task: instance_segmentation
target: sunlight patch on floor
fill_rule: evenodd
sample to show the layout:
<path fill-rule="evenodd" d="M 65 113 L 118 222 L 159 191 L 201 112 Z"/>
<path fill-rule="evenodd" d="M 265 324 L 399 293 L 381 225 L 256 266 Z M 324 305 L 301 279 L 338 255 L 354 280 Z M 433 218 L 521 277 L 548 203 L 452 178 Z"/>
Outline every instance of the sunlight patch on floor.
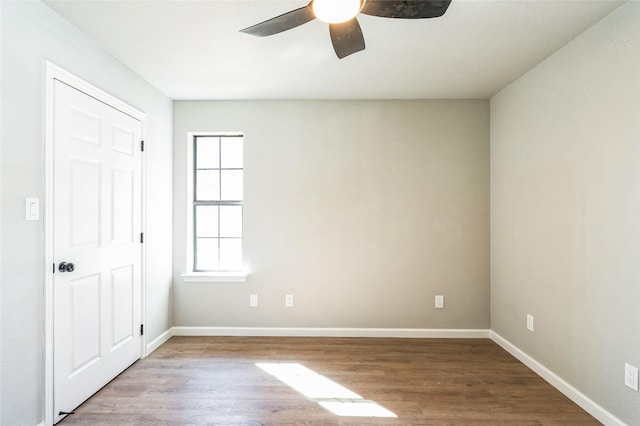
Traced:
<path fill-rule="evenodd" d="M 256 366 L 322 406 L 326 409 L 339 416 L 366 417 L 397 417 L 394 413 L 372 401 L 366 400 L 359 395 L 331 380 L 298 363 L 256 363 Z"/>

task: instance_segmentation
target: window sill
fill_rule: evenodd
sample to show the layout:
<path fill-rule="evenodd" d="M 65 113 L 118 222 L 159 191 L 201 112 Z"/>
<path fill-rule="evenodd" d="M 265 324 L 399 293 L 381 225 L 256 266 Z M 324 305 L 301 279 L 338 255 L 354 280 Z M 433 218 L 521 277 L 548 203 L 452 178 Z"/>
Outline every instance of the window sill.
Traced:
<path fill-rule="evenodd" d="M 196 272 L 186 273 L 181 275 L 185 283 L 189 282 L 194 283 L 215 283 L 246 282 L 247 273 L 243 271 L 235 271 L 233 272 Z"/>

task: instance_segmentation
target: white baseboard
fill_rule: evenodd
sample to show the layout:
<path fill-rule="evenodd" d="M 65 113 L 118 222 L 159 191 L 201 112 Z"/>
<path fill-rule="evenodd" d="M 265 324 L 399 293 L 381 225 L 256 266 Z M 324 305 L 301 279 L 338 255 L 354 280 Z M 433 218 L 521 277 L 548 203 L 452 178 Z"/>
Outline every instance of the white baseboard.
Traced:
<path fill-rule="evenodd" d="M 255 327 L 190 327 L 178 326 L 172 328 L 173 335 L 180 336 L 262 336 L 285 337 L 368 337 L 391 338 L 489 338 L 490 330 L 486 329 L 411 329 L 389 328 L 321 328 Z"/>
<path fill-rule="evenodd" d="M 625 423 L 582 393 L 563 379 L 541 364 L 536 360 L 511 343 L 495 332 L 490 330 L 490 339 L 500 346 L 558 390 L 606 426 L 625 426 Z"/>
<path fill-rule="evenodd" d="M 146 357 L 167 341 L 174 335 L 172 327 L 164 332 L 152 341 L 146 345 Z"/>

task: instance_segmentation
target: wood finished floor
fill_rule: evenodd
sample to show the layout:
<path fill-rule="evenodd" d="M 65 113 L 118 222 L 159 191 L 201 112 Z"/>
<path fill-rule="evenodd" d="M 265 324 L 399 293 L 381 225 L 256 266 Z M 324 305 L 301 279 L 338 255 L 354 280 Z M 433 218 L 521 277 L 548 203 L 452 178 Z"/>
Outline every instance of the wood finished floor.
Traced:
<path fill-rule="evenodd" d="M 148 357 L 137 362 L 64 419 L 60 425 L 279 425 L 600 425 L 595 419 L 490 340 L 484 339 L 273 338 L 269 337 L 173 337 Z M 333 414 L 257 367 L 256 362 L 295 362 L 303 365 L 395 413 L 398 418 L 341 417 Z"/>

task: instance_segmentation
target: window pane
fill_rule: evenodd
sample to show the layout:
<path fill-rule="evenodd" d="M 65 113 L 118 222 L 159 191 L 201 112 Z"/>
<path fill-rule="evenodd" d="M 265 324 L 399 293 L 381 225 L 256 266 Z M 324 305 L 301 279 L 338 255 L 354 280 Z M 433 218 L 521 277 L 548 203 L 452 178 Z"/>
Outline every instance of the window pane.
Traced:
<path fill-rule="evenodd" d="M 218 206 L 196 206 L 196 237 L 218 237 Z"/>
<path fill-rule="evenodd" d="M 220 206 L 220 237 L 242 237 L 242 206 Z"/>
<path fill-rule="evenodd" d="M 208 170 L 200 170 L 196 172 L 196 200 L 220 200 L 220 192 L 219 171 L 217 170 L 212 171 Z"/>
<path fill-rule="evenodd" d="M 196 241 L 196 257 L 195 261 L 196 265 L 196 270 L 218 270 L 218 239 L 214 238 L 198 238 Z"/>
<path fill-rule="evenodd" d="M 224 270 L 228 271 L 235 270 L 242 270 L 242 239 L 220 239 L 220 270 Z"/>
<path fill-rule="evenodd" d="M 243 199 L 243 171 L 239 170 L 223 170 L 221 173 L 221 192 L 222 190 L 221 199 L 224 200 L 233 200 L 238 201 Z"/>
<path fill-rule="evenodd" d="M 221 139 L 221 168 L 243 168 L 243 137 L 225 137 Z"/>
<path fill-rule="evenodd" d="M 219 168 L 219 137 L 196 137 L 196 155 L 197 167 L 198 169 L 209 168 Z"/>

